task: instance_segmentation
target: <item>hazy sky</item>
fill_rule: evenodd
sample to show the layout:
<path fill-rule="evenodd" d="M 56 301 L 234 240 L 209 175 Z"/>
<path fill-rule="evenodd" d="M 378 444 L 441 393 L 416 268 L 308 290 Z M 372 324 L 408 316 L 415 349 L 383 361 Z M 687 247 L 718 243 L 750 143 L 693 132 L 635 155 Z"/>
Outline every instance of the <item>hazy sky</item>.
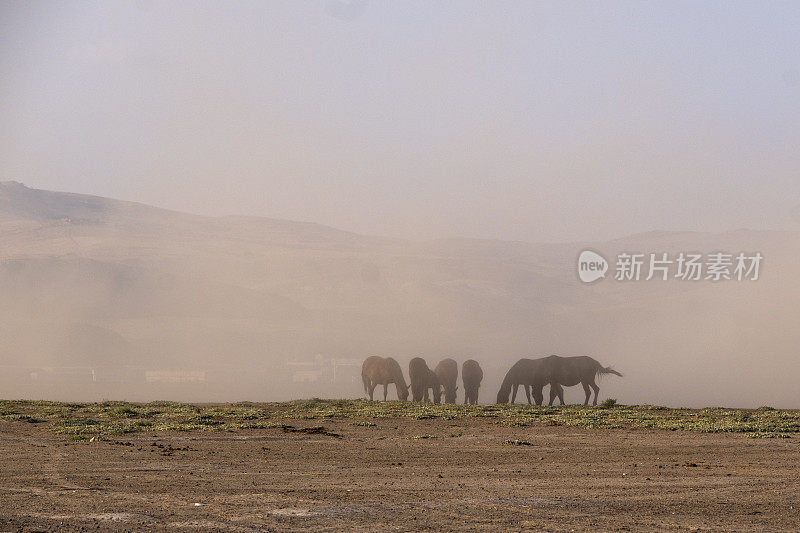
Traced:
<path fill-rule="evenodd" d="M 0 3 L 0 180 L 15 179 L 34 187 L 98 194 L 203 214 L 245 214 L 314 221 L 360 232 L 418 238 L 466 236 L 543 241 L 607 238 L 656 229 L 798 228 L 790 215 L 800 202 L 800 2 L 411 2 L 298 2 L 4 2 Z"/>

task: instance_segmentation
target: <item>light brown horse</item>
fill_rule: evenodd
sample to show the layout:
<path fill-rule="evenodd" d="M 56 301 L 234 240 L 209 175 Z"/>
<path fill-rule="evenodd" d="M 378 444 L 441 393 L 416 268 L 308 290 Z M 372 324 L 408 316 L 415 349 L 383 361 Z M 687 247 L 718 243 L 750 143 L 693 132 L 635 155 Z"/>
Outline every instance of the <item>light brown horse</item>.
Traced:
<path fill-rule="evenodd" d="M 396 384 L 397 398 L 404 401 L 408 399 L 409 392 L 400 366 L 395 359 L 390 357 L 384 358 L 376 356 L 371 356 L 366 359 L 362 365 L 362 379 L 365 391 L 372 401 L 374 390 L 377 385 L 382 384 L 384 392 L 384 402 L 387 398 L 387 394 L 388 384 L 392 383 Z"/>
<path fill-rule="evenodd" d="M 439 362 L 435 368 L 434 371 L 444 391 L 444 395 L 445 403 L 451 404 L 456 402 L 458 367 L 456 361 L 450 358 L 446 358 Z"/>
<path fill-rule="evenodd" d="M 441 399 L 441 385 L 435 373 L 429 369 L 423 358 L 415 357 L 409 362 L 409 374 L 413 401 L 430 401 L 428 390 L 432 388 L 434 403 L 440 403 Z"/>
<path fill-rule="evenodd" d="M 478 401 L 478 392 L 483 376 L 483 372 L 480 366 L 475 360 L 469 359 L 462 364 L 462 380 L 464 388 L 465 398 L 464 403 L 469 404 L 476 405 Z"/>
<path fill-rule="evenodd" d="M 563 357 L 553 355 L 544 358 L 546 362 L 542 365 L 542 370 L 546 375 L 547 381 L 551 384 L 550 405 L 554 402 L 554 396 L 558 397 L 562 405 L 564 404 L 562 385 L 567 387 L 582 384 L 586 395 L 584 405 L 588 405 L 589 399 L 591 395 L 590 388 L 594 391 L 594 397 L 592 405 L 597 405 L 599 387 L 595 381 L 596 376 L 606 374 L 612 374 L 622 377 L 622 374 L 610 367 L 604 367 L 596 360 L 587 356 Z M 559 386 L 555 391 L 555 396 L 553 386 L 554 384 Z"/>

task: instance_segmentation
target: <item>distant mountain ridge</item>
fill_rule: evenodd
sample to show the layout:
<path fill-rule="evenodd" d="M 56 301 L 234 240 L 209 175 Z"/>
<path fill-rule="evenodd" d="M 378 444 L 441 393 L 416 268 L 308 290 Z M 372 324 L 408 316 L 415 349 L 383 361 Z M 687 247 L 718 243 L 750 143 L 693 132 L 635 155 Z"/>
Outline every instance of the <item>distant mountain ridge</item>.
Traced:
<path fill-rule="evenodd" d="M 19 182 L 13 181 L 0 182 L 0 216 L 40 221 L 47 221 L 71 219 L 82 221 L 98 223 L 106 222 L 113 214 L 126 211 L 166 211 L 136 203 L 110 199 L 91 195 L 52 191 L 30 188 Z"/>
<path fill-rule="evenodd" d="M 205 229 L 223 228 L 230 221 L 263 228 L 267 226 L 274 231 L 287 230 L 299 231 L 310 236 L 321 236 L 332 238 L 335 234 L 340 239 L 355 236 L 355 234 L 312 222 L 300 222 L 260 217 L 233 216 L 213 217 L 191 214 L 147 205 L 140 203 L 107 198 L 93 195 L 35 189 L 15 181 L 0 182 L 0 219 L 20 219 L 44 223 L 63 222 L 78 225 L 118 225 L 187 224 L 198 225 Z"/>

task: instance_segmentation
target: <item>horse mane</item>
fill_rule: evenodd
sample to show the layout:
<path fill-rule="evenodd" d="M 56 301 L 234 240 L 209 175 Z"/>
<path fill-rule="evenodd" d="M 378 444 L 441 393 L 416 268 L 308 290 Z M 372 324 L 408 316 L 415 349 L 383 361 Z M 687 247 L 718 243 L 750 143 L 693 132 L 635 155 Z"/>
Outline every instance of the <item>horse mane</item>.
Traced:
<path fill-rule="evenodd" d="M 393 364 L 391 364 L 392 369 L 391 373 L 395 383 L 397 387 L 401 387 L 403 389 L 407 392 L 409 388 L 405 381 L 404 376 L 402 370 L 397 361 L 392 359 Z"/>

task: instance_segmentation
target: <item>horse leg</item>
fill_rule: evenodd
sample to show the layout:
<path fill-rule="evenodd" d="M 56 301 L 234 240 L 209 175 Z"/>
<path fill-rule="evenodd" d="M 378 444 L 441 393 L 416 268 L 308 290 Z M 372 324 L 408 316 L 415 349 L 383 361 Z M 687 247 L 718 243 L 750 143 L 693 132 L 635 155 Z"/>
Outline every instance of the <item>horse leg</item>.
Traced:
<path fill-rule="evenodd" d="M 585 392 L 585 399 L 584 406 L 588 405 L 590 396 L 591 395 L 590 390 L 589 384 L 586 382 L 582 382 L 583 387 Z"/>
<path fill-rule="evenodd" d="M 364 389 L 366 395 L 369 396 L 369 390 L 371 382 L 371 379 L 367 376 L 363 374 L 362 375 L 362 381 Z"/>
<path fill-rule="evenodd" d="M 537 389 L 532 386 L 531 387 L 531 391 L 535 404 L 538 406 L 542 405 L 543 401 L 543 387 Z"/>
<path fill-rule="evenodd" d="M 590 384 L 590 385 L 594 391 L 594 398 L 593 405 L 597 406 L 597 402 L 599 390 L 599 386 L 593 380 Z"/>

